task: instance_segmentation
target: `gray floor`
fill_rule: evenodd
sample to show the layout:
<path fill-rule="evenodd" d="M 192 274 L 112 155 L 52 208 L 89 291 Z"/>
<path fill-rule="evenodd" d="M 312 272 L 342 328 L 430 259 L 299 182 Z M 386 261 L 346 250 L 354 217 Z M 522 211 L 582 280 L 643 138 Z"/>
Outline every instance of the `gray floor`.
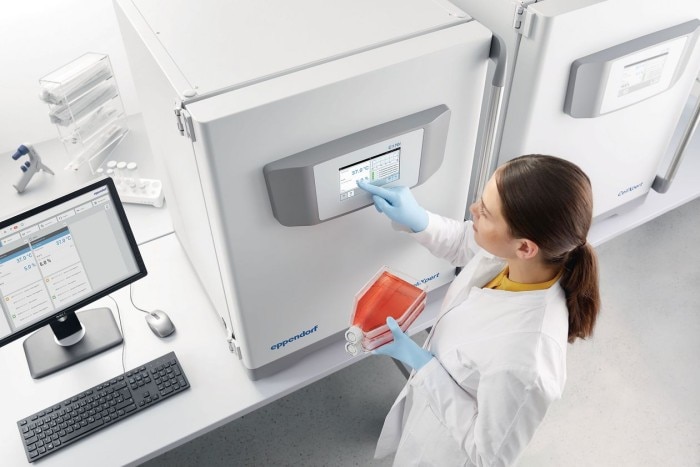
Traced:
<path fill-rule="evenodd" d="M 562 400 L 554 405 L 518 464 L 522 467 L 547 466 L 700 466 L 700 200 L 696 200 L 599 247 L 603 307 L 594 338 L 569 346 L 567 386 Z M 145 466 L 282 466 L 391 466 L 391 459 L 373 460 L 374 447 L 384 416 L 405 380 L 387 358 L 371 357 L 363 361 L 148 462 Z"/>

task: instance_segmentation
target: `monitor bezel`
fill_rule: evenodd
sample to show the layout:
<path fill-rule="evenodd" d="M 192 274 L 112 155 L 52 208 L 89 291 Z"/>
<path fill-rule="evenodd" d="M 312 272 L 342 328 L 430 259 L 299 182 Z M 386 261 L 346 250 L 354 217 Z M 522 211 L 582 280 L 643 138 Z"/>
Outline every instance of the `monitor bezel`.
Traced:
<path fill-rule="evenodd" d="M 116 188 L 113 181 L 109 176 L 53 200 L 15 215 L 5 220 L 0 221 L 0 229 L 17 223 L 21 221 L 95 190 L 106 186 L 114 203 L 114 207 L 124 232 L 138 269 L 136 273 L 110 286 L 83 299 L 32 324 L 5 337 L 0 339 L 0 347 L 12 342 L 36 331 L 48 325 L 53 321 L 78 310 L 147 275 L 147 271 L 135 238 Z"/>

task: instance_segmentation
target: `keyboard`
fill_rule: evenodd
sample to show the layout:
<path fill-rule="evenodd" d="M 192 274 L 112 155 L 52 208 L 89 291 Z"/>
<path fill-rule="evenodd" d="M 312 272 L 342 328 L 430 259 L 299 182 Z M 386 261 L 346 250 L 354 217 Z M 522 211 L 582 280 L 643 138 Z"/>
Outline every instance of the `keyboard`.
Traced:
<path fill-rule="evenodd" d="M 17 424 L 29 463 L 42 458 L 89 435 L 142 411 L 188 388 L 189 383 L 174 352 L 171 352 L 79 393 L 58 403 L 18 421 Z"/>

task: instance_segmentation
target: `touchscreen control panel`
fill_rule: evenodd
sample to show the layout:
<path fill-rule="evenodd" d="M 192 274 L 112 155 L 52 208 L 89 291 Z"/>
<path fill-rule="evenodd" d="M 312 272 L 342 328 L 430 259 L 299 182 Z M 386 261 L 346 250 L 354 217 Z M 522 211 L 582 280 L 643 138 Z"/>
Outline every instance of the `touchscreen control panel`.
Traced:
<path fill-rule="evenodd" d="M 358 188 L 357 181 L 364 180 L 379 186 L 393 186 L 400 185 L 413 187 L 421 184 L 438 170 L 443 160 L 449 123 L 450 111 L 446 106 L 441 105 L 393 121 L 378 125 L 268 164 L 263 168 L 273 214 L 280 223 L 286 226 L 300 226 L 317 224 L 355 211 L 373 203 L 370 194 Z"/>

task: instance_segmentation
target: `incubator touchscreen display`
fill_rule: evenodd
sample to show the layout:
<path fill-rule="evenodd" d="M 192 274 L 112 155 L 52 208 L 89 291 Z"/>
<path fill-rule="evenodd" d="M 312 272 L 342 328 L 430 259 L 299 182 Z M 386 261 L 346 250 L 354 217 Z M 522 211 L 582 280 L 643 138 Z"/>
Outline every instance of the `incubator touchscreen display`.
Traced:
<path fill-rule="evenodd" d="M 663 75 L 664 67 L 668 54 L 667 52 L 654 57 L 625 66 L 623 71 L 621 83 L 618 96 L 622 96 L 643 88 L 659 83 Z"/>
<path fill-rule="evenodd" d="M 357 182 L 361 180 L 365 180 L 375 185 L 381 186 L 389 183 L 398 180 L 400 176 L 400 147 L 378 155 L 339 169 L 340 179 L 340 200 L 342 201 L 350 198 L 356 195 L 358 189 Z"/>

